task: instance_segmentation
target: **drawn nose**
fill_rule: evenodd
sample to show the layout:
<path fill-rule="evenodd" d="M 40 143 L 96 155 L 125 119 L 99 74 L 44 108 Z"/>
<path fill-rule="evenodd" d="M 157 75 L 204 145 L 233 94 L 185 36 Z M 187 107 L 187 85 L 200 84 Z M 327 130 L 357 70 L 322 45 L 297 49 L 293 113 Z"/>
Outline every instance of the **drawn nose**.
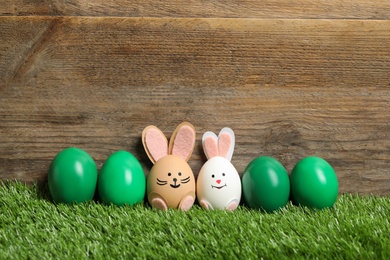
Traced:
<path fill-rule="evenodd" d="M 176 183 L 177 182 L 177 178 L 173 178 L 173 181 Z"/>
<path fill-rule="evenodd" d="M 221 182 L 221 180 L 216 180 L 217 184 L 220 184 Z"/>

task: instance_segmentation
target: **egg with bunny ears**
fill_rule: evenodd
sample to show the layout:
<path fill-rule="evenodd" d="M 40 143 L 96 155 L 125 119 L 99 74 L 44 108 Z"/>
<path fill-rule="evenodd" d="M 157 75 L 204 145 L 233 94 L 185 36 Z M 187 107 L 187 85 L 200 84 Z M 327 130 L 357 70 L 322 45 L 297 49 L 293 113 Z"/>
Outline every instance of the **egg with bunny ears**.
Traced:
<path fill-rule="evenodd" d="M 142 135 L 142 143 L 149 158 L 154 164 L 149 173 L 147 179 L 147 193 L 149 204 L 154 208 L 165 210 L 169 208 L 176 208 L 185 211 L 189 210 L 192 206 L 196 198 L 195 189 L 195 178 L 191 169 L 187 162 L 191 156 L 194 148 L 196 135 L 194 127 L 189 122 L 184 122 L 176 128 L 171 137 L 169 143 L 162 131 L 155 126 L 149 126 L 144 129 Z"/>
<path fill-rule="evenodd" d="M 197 178 L 197 196 L 199 204 L 206 209 L 220 209 L 235 210 L 238 206 L 240 202 L 242 190 L 240 177 L 237 171 L 231 162 L 235 144 L 235 136 L 233 130 L 227 127 L 221 130 L 218 136 L 211 131 L 204 133 L 202 140 L 202 144 L 205 155 L 208 160 L 202 167 Z"/>

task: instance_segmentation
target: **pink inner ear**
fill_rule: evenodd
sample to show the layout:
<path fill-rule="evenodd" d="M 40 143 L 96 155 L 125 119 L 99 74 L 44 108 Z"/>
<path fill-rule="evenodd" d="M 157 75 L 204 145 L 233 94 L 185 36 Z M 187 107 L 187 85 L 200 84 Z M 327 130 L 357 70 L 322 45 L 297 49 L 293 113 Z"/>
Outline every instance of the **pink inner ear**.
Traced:
<path fill-rule="evenodd" d="M 172 154 L 181 157 L 183 160 L 188 161 L 192 153 L 194 147 L 195 141 L 195 133 L 193 129 L 191 127 L 187 126 L 183 126 L 177 133 L 175 137 L 172 149 Z"/>
<path fill-rule="evenodd" d="M 149 153 L 153 158 L 155 162 L 156 162 L 163 157 L 167 155 L 168 155 L 168 144 L 166 138 L 161 133 L 161 132 L 156 129 L 151 129 L 146 133 L 145 138 L 145 142 L 147 146 Z"/>
<path fill-rule="evenodd" d="M 206 157 L 209 159 L 213 157 L 218 156 L 218 149 L 217 142 L 214 138 L 210 137 L 207 137 L 203 142 L 203 147 Z"/>
<path fill-rule="evenodd" d="M 230 147 L 232 143 L 232 139 L 230 135 L 228 133 L 224 133 L 220 135 L 218 139 L 218 144 L 219 156 L 225 157 L 226 158 L 229 152 Z"/>

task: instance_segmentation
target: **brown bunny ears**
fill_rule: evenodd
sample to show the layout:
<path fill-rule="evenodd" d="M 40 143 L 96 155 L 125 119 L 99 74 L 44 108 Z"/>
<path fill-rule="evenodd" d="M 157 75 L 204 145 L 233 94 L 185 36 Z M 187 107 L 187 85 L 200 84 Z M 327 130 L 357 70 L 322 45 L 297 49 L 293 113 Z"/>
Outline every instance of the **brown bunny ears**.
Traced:
<path fill-rule="evenodd" d="M 170 139 L 169 144 L 167 139 L 163 132 L 155 126 L 151 125 L 145 128 L 142 133 L 142 142 L 145 150 L 149 158 L 152 162 L 154 164 L 160 159 L 168 155 L 176 155 L 182 158 L 183 160 L 188 161 L 191 156 L 194 149 L 196 136 L 196 132 L 194 126 L 187 122 L 183 122 L 176 128 L 172 135 Z"/>

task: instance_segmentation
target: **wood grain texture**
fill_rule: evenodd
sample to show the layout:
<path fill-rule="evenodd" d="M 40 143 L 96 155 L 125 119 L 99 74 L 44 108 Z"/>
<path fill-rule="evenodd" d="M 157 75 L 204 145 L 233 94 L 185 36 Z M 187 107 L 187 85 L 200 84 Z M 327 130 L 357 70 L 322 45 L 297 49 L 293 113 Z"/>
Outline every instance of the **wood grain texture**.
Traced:
<path fill-rule="evenodd" d="M 310 155 L 321 156 L 330 162 L 337 172 L 340 184 L 340 192 L 354 192 L 390 195 L 390 21 L 266 19 L 220 19 L 164 18 L 0 17 L 0 179 L 17 179 L 29 182 L 45 180 L 50 161 L 64 147 L 75 146 L 84 149 L 94 157 L 99 167 L 112 152 L 122 149 L 132 152 L 141 162 L 147 173 L 151 165 L 143 149 L 140 138 L 143 128 L 150 124 L 157 125 L 168 137 L 180 122 L 187 120 L 197 128 L 197 145 L 190 163 L 196 175 L 205 160 L 200 144 L 202 134 L 209 130 L 216 132 L 227 125 L 236 132 L 236 147 L 232 161 L 240 174 L 252 159 L 261 155 L 274 156 L 284 164 L 289 172 L 301 158 Z"/>
<path fill-rule="evenodd" d="M 300 0 L 293 1 L 287 0 L 233 0 L 229 1 L 223 0 L 208 1 L 190 0 L 186 1 L 170 0 L 135 0 L 131 1 L 121 0 L 70 0 L 66 1 L 48 0 L 35 0 L 31 1 L 19 0 L 3 0 L 0 6 L 0 15 L 7 15 L 29 16 L 33 15 L 48 16 L 110 16 L 133 17 L 177 17 L 186 18 L 190 17 L 211 18 L 263 18 L 267 19 L 271 18 L 310 19 L 371 19 L 382 20 L 389 19 L 390 15 L 390 2 L 386 0 Z"/>

